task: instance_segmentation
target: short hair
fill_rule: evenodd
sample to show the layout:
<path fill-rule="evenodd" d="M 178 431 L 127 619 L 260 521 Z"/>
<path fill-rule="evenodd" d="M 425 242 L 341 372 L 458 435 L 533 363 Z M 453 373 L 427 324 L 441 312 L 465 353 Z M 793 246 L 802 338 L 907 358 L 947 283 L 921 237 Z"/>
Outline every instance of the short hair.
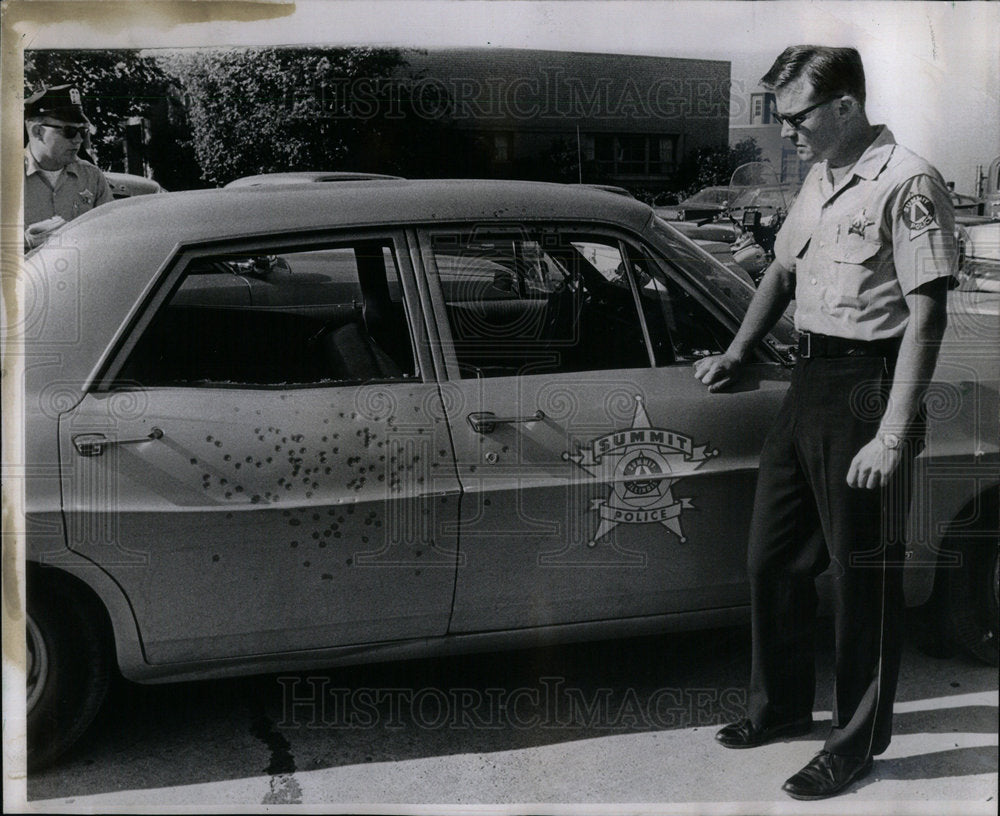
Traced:
<path fill-rule="evenodd" d="M 864 69 L 859 52 L 855 49 L 808 45 L 789 46 L 780 54 L 766 74 L 760 80 L 761 85 L 769 90 L 778 90 L 801 78 L 808 79 L 818 97 L 833 97 L 843 94 L 848 94 L 854 97 L 863 108 L 866 96 Z"/>

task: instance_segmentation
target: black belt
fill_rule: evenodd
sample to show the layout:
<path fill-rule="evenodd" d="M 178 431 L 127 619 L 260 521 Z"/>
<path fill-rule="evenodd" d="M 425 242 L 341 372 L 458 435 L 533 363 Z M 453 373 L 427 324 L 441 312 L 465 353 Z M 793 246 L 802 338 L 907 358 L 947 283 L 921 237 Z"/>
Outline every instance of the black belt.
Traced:
<path fill-rule="evenodd" d="M 900 340 L 895 338 L 873 341 L 863 341 L 808 332 L 801 332 L 798 341 L 798 357 L 803 358 L 857 356 L 874 356 L 895 358 L 899 350 Z"/>

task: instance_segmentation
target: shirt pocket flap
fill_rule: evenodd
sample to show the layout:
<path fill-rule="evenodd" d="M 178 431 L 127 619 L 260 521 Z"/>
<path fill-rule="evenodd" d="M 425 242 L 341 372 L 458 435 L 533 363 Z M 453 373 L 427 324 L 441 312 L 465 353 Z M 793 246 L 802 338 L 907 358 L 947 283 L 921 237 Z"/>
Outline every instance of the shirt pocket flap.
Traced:
<path fill-rule="evenodd" d="M 855 236 L 851 236 L 846 240 L 837 243 L 832 253 L 833 259 L 838 262 L 858 265 L 863 264 L 873 258 L 881 248 L 881 242 L 868 240 Z"/>

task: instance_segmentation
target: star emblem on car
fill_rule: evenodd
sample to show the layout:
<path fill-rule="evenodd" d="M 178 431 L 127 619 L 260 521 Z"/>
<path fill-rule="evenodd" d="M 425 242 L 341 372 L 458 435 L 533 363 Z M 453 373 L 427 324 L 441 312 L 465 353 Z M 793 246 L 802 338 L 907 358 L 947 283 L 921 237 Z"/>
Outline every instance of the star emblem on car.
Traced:
<path fill-rule="evenodd" d="M 573 453 L 565 452 L 563 458 L 574 463 L 595 477 L 613 484 L 607 499 L 594 499 L 590 508 L 598 512 L 601 521 L 589 545 L 593 546 L 619 524 L 659 523 L 675 534 L 681 543 L 687 542 L 681 523 L 682 510 L 695 508 L 690 497 L 675 497 L 673 487 L 678 480 L 696 470 L 710 458 L 719 454 L 717 450 L 709 450 L 707 445 L 696 445 L 691 437 L 673 430 L 652 427 L 641 396 L 637 395 L 635 411 L 631 427 L 614 431 L 593 440 Z"/>

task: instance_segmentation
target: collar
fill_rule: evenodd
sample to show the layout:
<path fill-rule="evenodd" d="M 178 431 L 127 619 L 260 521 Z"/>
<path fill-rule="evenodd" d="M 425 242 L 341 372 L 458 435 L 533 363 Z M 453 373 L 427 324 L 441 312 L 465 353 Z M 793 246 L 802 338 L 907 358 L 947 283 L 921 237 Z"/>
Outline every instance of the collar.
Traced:
<path fill-rule="evenodd" d="M 27 145 L 24 149 L 24 158 L 25 172 L 26 176 L 30 176 L 41 170 L 35 158 Z M 73 160 L 63 168 L 61 168 L 74 175 L 79 175 L 79 164 L 77 160 Z"/>
<path fill-rule="evenodd" d="M 893 134 L 885 125 L 876 125 L 876 137 L 842 179 L 841 183 L 836 185 L 838 189 L 845 183 L 855 176 L 871 180 L 875 179 L 886 165 L 896 144 Z M 828 175 L 828 161 L 820 163 L 825 179 Z"/>
<path fill-rule="evenodd" d="M 885 125 L 877 125 L 876 137 L 852 168 L 851 174 L 870 180 L 875 179 L 886 165 L 896 143 L 892 133 Z"/>

